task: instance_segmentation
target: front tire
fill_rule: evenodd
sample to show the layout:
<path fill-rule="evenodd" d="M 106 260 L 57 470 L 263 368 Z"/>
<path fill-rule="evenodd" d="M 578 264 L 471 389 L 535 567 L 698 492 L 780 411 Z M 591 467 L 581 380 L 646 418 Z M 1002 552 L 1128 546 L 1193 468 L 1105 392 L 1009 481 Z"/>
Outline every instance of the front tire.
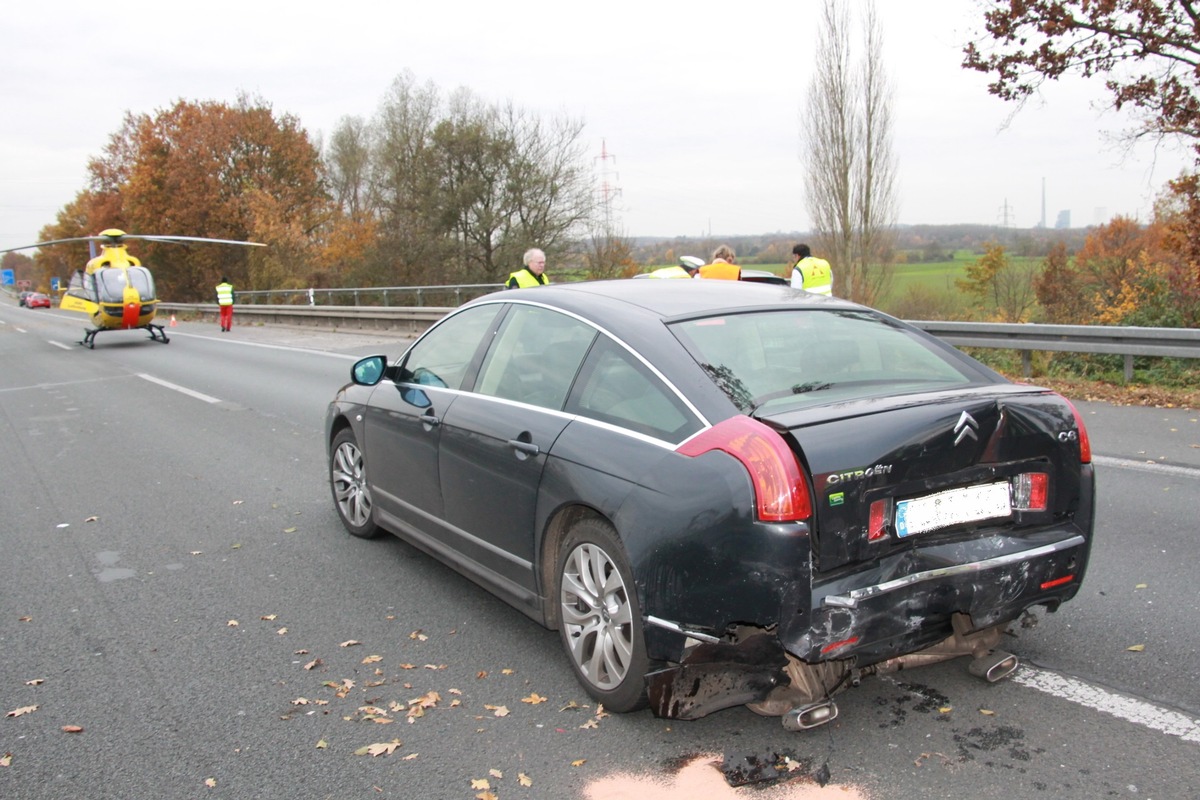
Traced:
<path fill-rule="evenodd" d="M 344 526 L 349 533 L 360 538 L 374 538 L 382 532 L 374 522 L 372 497 L 367 483 L 365 458 L 352 431 L 347 427 L 334 436 L 329 464 L 330 484 L 335 507 Z"/>
<path fill-rule="evenodd" d="M 571 528 L 562 545 L 557 571 L 556 595 L 559 602 L 559 628 L 563 644 L 575 674 L 590 696 L 610 710 L 617 712 L 633 711 L 647 705 L 645 678 L 649 665 L 639 604 L 631 572 L 621 544 L 614 530 L 602 521 L 587 518 Z"/>

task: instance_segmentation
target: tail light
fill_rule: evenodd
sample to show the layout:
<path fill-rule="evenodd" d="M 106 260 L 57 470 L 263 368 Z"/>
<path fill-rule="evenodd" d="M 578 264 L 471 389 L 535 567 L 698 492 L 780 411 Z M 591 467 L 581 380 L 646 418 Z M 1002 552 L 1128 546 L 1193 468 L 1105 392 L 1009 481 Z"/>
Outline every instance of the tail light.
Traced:
<path fill-rule="evenodd" d="M 779 433 L 762 423 L 738 414 L 702 432 L 679 447 L 676 451 L 686 456 L 695 457 L 718 449 L 736 458 L 746 469 L 750 476 L 754 490 L 758 520 L 770 522 L 805 520 L 812 515 L 812 507 L 807 478 L 797 459 Z"/>
<path fill-rule="evenodd" d="M 1011 500 L 1013 509 L 1020 511 L 1045 511 L 1048 507 L 1048 489 L 1049 479 L 1047 473 L 1024 473 L 1011 478 Z"/>
<path fill-rule="evenodd" d="M 887 524 L 889 519 L 890 503 L 886 500 L 876 500 L 871 503 L 869 510 L 868 541 L 874 542 L 883 540 L 887 538 L 888 530 Z"/>
<path fill-rule="evenodd" d="M 1078 437 L 1080 449 L 1080 462 L 1084 464 L 1091 463 L 1092 459 L 1090 444 L 1090 439 L 1081 416 L 1075 406 L 1066 398 L 1059 395 L 1072 411 L 1078 430 Z"/>

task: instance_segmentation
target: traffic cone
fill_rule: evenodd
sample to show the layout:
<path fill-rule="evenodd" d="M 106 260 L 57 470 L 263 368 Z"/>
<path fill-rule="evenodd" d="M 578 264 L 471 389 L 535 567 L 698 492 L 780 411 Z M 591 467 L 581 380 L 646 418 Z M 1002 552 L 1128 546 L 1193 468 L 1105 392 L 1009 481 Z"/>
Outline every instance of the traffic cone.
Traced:
<path fill-rule="evenodd" d="M 176 327 L 177 325 L 176 319 L 174 314 L 172 314 L 170 318 L 170 321 L 169 326 L 172 327 Z"/>

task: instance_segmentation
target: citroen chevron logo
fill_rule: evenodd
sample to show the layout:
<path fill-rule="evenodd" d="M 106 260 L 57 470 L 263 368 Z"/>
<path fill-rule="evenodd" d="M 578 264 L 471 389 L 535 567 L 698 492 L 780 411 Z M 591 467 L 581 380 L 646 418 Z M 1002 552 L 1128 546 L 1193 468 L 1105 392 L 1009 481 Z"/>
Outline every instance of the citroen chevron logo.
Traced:
<path fill-rule="evenodd" d="M 978 424 L 974 418 L 967 412 L 963 411 L 953 429 L 956 435 L 954 443 L 956 446 L 968 437 L 973 440 L 978 440 L 976 432 L 978 428 Z"/>

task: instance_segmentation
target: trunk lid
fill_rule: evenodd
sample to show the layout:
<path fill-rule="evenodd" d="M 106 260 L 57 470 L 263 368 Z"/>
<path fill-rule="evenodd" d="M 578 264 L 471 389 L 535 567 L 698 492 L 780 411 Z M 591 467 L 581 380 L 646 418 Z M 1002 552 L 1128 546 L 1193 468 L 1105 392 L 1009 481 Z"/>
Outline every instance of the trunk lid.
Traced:
<path fill-rule="evenodd" d="M 1001 384 L 948 391 L 859 400 L 761 415 L 759 419 L 781 431 L 811 475 L 814 501 L 813 541 L 814 579 L 821 580 L 923 543 L 979 539 L 1000 531 L 1019 535 L 1023 528 L 1032 532 L 1070 517 L 1079 506 L 1082 471 L 1078 428 L 1072 407 L 1061 397 L 1047 390 L 1019 385 Z M 1029 473 L 1045 473 L 1046 508 L 1026 511 L 1013 502 L 1014 485 Z M 884 535 L 870 541 L 873 504 Z"/>

